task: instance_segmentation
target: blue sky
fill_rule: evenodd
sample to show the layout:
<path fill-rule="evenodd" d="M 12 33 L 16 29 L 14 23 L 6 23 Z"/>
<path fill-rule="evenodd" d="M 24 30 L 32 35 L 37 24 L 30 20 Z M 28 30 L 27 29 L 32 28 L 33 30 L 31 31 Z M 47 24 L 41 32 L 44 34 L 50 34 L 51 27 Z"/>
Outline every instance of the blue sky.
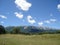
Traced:
<path fill-rule="evenodd" d="M 0 25 L 9 26 L 26 26 L 24 25 L 28 26 L 30 25 L 35 26 L 44 26 L 54 28 L 60 28 L 60 1 L 58 0 L 0 0 Z"/>

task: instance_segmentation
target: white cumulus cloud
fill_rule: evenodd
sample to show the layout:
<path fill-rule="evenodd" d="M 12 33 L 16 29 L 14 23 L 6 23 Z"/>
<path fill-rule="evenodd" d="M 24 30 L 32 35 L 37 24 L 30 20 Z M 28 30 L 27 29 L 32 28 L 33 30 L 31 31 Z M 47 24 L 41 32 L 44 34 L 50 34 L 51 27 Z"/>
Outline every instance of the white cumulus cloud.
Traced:
<path fill-rule="evenodd" d="M 15 3 L 19 9 L 22 9 L 24 11 L 28 11 L 29 9 L 29 8 L 33 5 L 25 0 L 15 0 Z"/>
<path fill-rule="evenodd" d="M 52 12 L 50 15 L 51 16 L 53 16 Z"/>
<path fill-rule="evenodd" d="M 14 13 L 16 16 L 17 17 L 21 19 L 23 18 L 23 14 L 17 12 Z"/>
<path fill-rule="evenodd" d="M 1 21 L 0 23 L 3 24 L 5 22 Z"/>
<path fill-rule="evenodd" d="M 43 22 L 47 23 L 51 23 L 50 20 L 46 20 Z"/>
<path fill-rule="evenodd" d="M 59 5 L 58 3 L 57 8 L 60 12 L 60 4 Z"/>
<path fill-rule="evenodd" d="M 49 20 L 45 20 L 44 22 L 49 24 L 50 23 L 58 21 L 55 19 L 51 19 Z"/>
<path fill-rule="evenodd" d="M 56 22 L 58 20 L 54 19 L 50 19 L 51 22 Z"/>
<path fill-rule="evenodd" d="M 0 18 L 7 19 L 7 17 L 3 15 L 0 15 Z"/>
<path fill-rule="evenodd" d="M 31 17 L 33 16 L 28 15 L 27 18 L 28 22 L 32 24 L 36 23 L 36 21 Z"/>
<path fill-rule="evenodd" d="M 41 26 L 45 23 L 42 22 L 39 22 L 38 25 Z"/>

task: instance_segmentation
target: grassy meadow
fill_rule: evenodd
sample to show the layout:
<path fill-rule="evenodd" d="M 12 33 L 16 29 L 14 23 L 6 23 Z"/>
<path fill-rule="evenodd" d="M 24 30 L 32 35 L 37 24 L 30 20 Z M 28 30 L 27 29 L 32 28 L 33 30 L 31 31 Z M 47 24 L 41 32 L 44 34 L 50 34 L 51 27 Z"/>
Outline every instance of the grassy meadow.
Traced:
<path fill-rule="evenodd" d="M 0 45 L 60 45 L 60 34 L 48 34 L 36 35 L 27 35 L 15 34 L 1 34 L 0 37 Z"/>

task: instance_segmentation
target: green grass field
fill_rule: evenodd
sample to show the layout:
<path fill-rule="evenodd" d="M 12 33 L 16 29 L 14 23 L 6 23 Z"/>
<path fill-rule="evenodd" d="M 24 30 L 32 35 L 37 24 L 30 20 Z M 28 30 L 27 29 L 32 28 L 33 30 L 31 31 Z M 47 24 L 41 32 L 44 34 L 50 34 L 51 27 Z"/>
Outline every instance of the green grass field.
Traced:
<path fill-rule="evenodd" d="M 5 34 L 3 35 L 4 34 L 0 35 L 0 45 L 60 45 L 60 34 L 49 34 L 37 35 L 23 35 L 19 34 L 21 35 L 17 34 Z"/>

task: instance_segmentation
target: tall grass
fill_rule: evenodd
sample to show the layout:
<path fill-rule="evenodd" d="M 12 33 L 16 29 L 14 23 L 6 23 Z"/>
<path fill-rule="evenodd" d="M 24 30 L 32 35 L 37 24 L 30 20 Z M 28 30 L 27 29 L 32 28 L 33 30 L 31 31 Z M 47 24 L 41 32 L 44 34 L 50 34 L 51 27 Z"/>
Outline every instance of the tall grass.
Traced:
<path fill-rule="evenodd" d="M 6 35 L 3 34 L 1 35 L 0 36 L 0 45 L 60 45 L 60 34 L 49 34 L 37 35 L 25 35 L 13 34 L 4 34 Z"/>

